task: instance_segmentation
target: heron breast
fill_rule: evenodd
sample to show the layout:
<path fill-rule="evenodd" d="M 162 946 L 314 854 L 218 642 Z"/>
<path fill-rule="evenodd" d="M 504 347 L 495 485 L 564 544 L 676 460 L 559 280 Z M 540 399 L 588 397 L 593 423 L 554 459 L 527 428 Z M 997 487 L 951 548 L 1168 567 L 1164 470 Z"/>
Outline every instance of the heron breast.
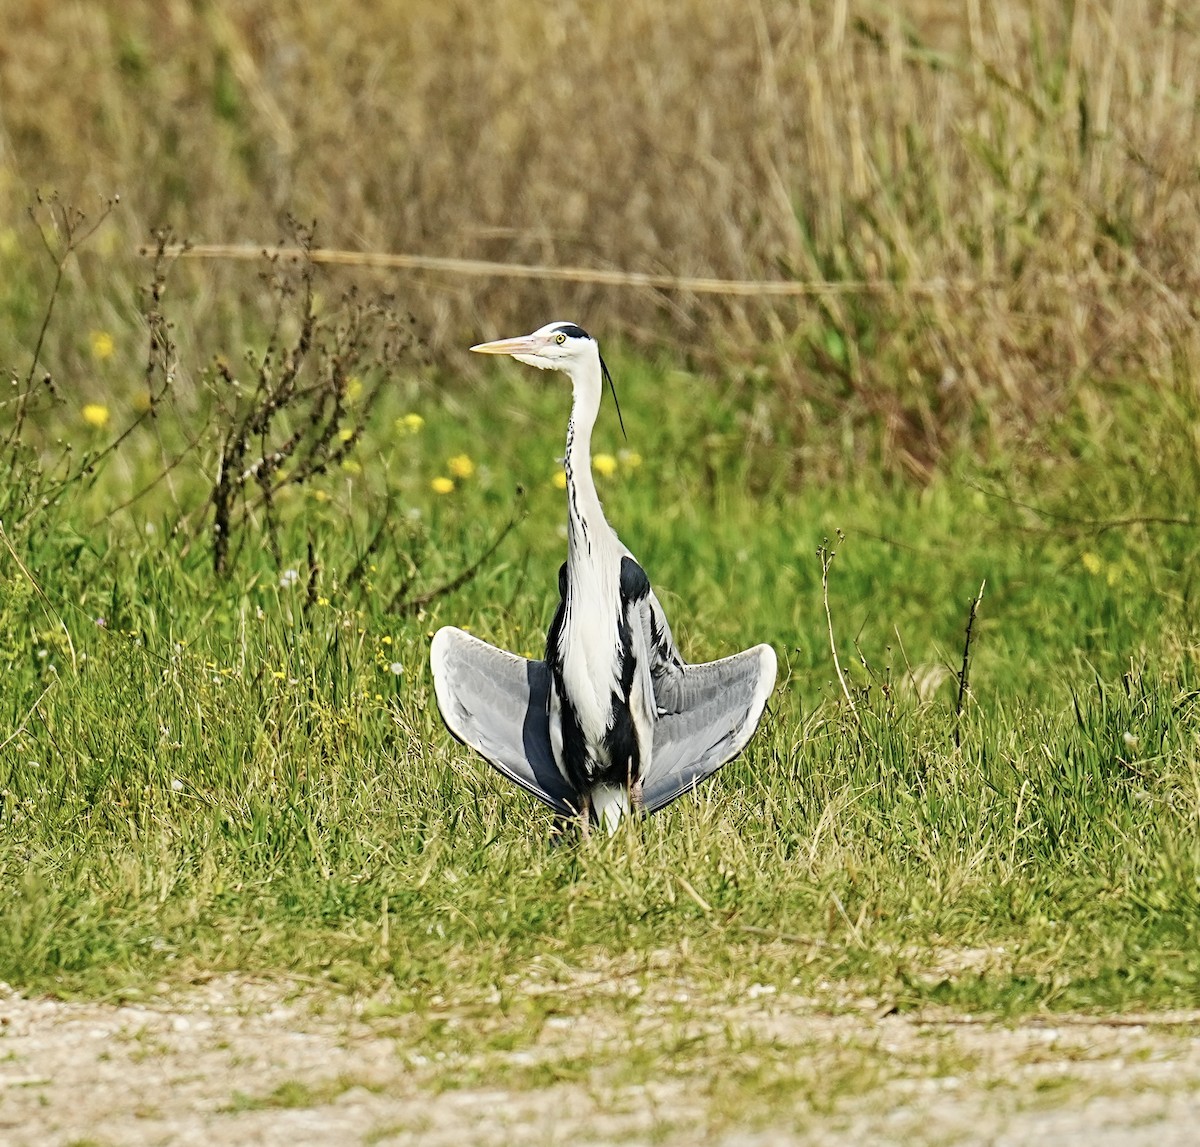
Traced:
<path fill-rule="evenodd" d="M 562 662 L 562 678 L 563 688 L 578 715 L 580 725 L 589 742 L 598 743 L 609 723 L 612 704 L 611 699 L 620 681 L 621 660 L 615 618 L 610 622 L 597 610 L 572 610 L 569 606 L 565 628 Z"/>

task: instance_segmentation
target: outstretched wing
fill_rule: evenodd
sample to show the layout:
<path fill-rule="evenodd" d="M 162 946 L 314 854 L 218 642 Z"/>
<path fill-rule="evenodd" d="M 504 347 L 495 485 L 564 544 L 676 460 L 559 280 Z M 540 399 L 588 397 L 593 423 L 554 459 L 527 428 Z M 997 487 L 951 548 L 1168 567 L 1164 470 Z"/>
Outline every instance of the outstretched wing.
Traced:
<path fill-rule="evenodd" d="M 630 619 L 635 632 L 632 636 L 639 663 L 648 666 L 659 715 L 664 711 L 659 694 L 672 695 L 673 684 L 681 679 L 685 664 L 677 649 L 664 611 L 650 585 L 649 579 L 635 557 L 626 547 L 622 563 L 622 592 L 635 612 L 636 620 Z M 560 571 L 560 587 L 564 572 Z"/>
<path fill-rule="evenodd" d="M 642 776 L 642 807 L 648 816 L 704 780 L 741 752 L 755 731 L 776 679 L 777 661 L 771 646 L 761 645 L 719 661 L 693 665 L 685 663 L 677 650 L 664 611 L 646 579 L 646 591 L 638 603 L 641 625 L 640 650 L 649 666 L 655 716 L 651 759 Z"/>
<path fill-rule="evenodd" d="M 431 645 L 431 666 L 439 709 L 450 732 L 486 759 L 492 766 L 562 816 L 576 816 L 579 800 L 555 765 L 549 738 L 548 705 L 550 674 L 545 662 L 530 660 L 496 648 L 453 626 L 439 629 Z"/>
<path fill-rule="evenodd" d="M 681 666 L 678 672 L 664 673 L 654 683 L 658 714 L 653 733 L 653 752 L 649 768 L 643 777 L 642 804 L 647 815 L 660 809 L 705 779 L 741 752 L 756 729 L 767 700 L 774 687 L 777 668 L 776 654 L 769 645 L 761 645 L 716 662 Z"/>
<path fill-rule="evenodd" d="M 645 645 L 648 652 L 656 705 L 660 715 L 665 711 L 669 711 L 685 669 L 685 664 L 677 649 L 664 611 L 652 589 L 648 594 L 642 609 Z"/>

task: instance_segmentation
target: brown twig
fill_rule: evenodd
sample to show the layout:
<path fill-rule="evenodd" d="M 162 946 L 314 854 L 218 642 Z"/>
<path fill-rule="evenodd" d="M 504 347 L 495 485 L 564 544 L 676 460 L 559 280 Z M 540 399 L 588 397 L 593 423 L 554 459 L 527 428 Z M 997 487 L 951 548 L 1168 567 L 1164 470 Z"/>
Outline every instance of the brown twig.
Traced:
<path fill-rule="evenodd" d="M 829 548 L 827 538 L 817 550 L 822 569 L 822 581 L 823 601 L 827 622 L 828 634 L 834 665 L 841 688 L 852 713 L 861 726 L 859 715 L 841 666 L 837 650 L 829 601 L 829 569 L 837 552 Z M 846 536 L 839 530 L 836 534 L 840 543 Z"/>
<path fill-rule="evenodd" d="M 520 519 L 515 515 L 503 528 L 484 553 L 474 562 L 447 583 L 407 599 L 402 597 L 407 587 L 407 581 L 400 589 L 389 604 L 388 611 L 404 615 L 413 613 L 429 604 L 438 598 L 454 592 L 470 581 L 487 560 L 492 556 Z"/>
<path fill-rule="evenodd" d="M 955 711 L 955 746 L 960 748 L 961 734 L 961 716 L 968 687 L 969 657 L 974 623 L 986 584 L 986 578 L 981 584 L 978 593 L 971 603 L 969 608 L 961 667 L 958 675 L 959 685 Z"/>
<path fill-rule="evenodd" d="M 1136 525 L 1175 525 L 1187 527 L 1200 526 L 1200 519 L 1169 515 L 1133 515 L 1117 518 L 1091 518 L 1072 515 L 1040 507 L 994 490 L 990 490 L 975 482 L 967 482 L 969 486 L 985 496 L 1027 511 L 1042 519 L 1053 522 L 1062 527 L 1074 527 L 1075 532 L 1093 532 L 1098 536 L 1108 531 Z"/>

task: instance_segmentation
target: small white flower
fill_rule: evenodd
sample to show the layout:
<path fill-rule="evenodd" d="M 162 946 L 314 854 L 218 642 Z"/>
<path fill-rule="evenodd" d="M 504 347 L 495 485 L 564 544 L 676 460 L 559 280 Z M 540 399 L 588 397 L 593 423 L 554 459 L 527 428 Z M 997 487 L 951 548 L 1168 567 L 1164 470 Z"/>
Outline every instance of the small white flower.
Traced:
<path fill-rule="evenodd" d="M 1139 744 L 1139 739 L 1136 735 L 1129 731 L 1125 731 L 1122 736 L 1122 740 L 1127 747 L 1134 750 Z"/>
<path fill-rule="evenodd" d="M 279 586 L 283 589 L 290 589 L 299 581 L 299 575 L 297 570 L 293 568 L 289 568 L 283 572 L 279 580 Z"/>
<path fill-rule="evenodd" d="M 181 792 L 185 788 L 183 783 L 179 778 L 174 778 L 171 782 L 171 787 L 174 792 Z"/>
<path fill-rule="evenodd" d="M 398 677 L 403 673 L 403 664 L 397 661 L 391 663 L 389 667 L 391 673 Z"/>

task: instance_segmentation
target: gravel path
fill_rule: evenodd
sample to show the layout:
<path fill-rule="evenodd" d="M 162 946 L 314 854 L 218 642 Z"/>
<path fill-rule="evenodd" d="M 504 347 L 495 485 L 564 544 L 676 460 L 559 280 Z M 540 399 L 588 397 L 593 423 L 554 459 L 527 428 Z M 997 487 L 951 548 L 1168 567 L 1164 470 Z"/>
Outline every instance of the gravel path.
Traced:
<path fill-rule="evenodd" d="M 743 1117 L 721 1118 L 718 1062 L 710 1078 L 666 1073 L 658 1083 L 610 1084 L 599 1078 L 555 1078 L 553 1072 L 517 1088 L 488 1081 L 497 1057 L 432 1062 L 368 1006 L 314 988 L 224 977 L 148 1005 L 85 1003 L 25 998 L 0 986 L 0 1143 L 21 1147 L 53 1145 L 246 1144 L 264 1145 L 363 1144 L 723 1143 L 731 1147 L 769 1147 L 776 1144 L 966 1143 L 1173 1147 L 1200 1140 L 1200 1015 L 1126 1017 L 1104 1024 L 1068 1017 L 1015 1027 L 857 1014 L 830 1016 L 802 1002 L 767 993 L 719 1014 L 722 1027 L 786 1060 L 791 1050 L 820 1069 L 825 1057 L 839 1066 L 841 1083 L 835 1095 L 773 1110 L 769 1099 Z M 528 1067 L 617 1037 L 600 1023 L 567 1019 L 547 1022 L 535 1048 L 511 1052 L 510 1059 Z M 855 1088 L 853 1056 L 861 1051 L 876 1075 Z"/>

